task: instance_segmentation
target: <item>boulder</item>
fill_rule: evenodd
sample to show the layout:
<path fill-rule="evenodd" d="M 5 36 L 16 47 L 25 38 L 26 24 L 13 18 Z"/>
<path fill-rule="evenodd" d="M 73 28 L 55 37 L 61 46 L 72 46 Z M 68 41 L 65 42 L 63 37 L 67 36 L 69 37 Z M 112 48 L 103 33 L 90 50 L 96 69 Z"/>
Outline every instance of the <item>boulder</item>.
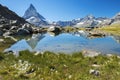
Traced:
<path fill-rule="evenodd" d="M 90 50 L 83 50 L 82 53 L 85 57 L 92 57 L 97 56 L 102 53 Z"/>
<path fill-rule="evenodd" d="M 89 69 L 89 73 L 95 75 L 95 76 L 99 76 L 100 74 L 101 73 L 97 70 L 95 70 L 91 69 L 90 71 Z"/>
<path fill-rule="evenodd" d="M 33 29 L 31 25 L 27 23 L 25 23 L 22 27 L 22 28 L 27 30 L 31 33 L 33 33 Z"/>
<path fill-rule="evenodd" d="M 26 35 L 30 34 L 30 31 L 26 29 L 18 28 L 20 29 L 18 29 L 16 34 L 19 35 Z"/>
<path fill-rule="evenodd" d="M 13 34 L 13 33 L 9 31 L 7 32 L 6 32 L 2 35 L 5 36 L 9 36 Z"/>
<path fill-rule="evenodd" d="M 13 26 L 9 29 L 12 30 L 17 30 L 18 28 L 18 26 Z"/>
<path fill-rule="evenodd" d="M 4 42 L 4 39 L 0 39 L 0 42 Z"/>

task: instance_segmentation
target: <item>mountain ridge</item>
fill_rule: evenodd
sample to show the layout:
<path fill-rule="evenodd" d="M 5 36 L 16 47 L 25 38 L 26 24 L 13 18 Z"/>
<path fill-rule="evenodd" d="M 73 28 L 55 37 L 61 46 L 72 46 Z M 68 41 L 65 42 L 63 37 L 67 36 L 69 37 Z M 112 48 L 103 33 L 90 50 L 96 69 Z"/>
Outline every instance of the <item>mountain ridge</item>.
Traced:
<path fill-rule="evenodd" d="M 2 6 L 0 3 L 0 15 L 1 17 L 5 16 L 3 17 L 9 20 L 17 20 L 23 23 L 26 22 L 23 18 L 19 17 L 16 13 L 10 10 L 5 6 Z M 14 16 L 13 17 L 13 15 L 14 15 Z"/>

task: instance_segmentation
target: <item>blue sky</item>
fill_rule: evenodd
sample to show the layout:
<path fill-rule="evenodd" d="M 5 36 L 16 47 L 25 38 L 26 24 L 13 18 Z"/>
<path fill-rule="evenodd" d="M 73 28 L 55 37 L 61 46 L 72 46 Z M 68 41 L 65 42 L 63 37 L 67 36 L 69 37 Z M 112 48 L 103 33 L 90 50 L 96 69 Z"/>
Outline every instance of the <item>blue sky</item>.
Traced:
<path fill-rule="evenodd" d="M 23 16 L 25 11 L 29 6 L 32 3 L 34 5 L 38 12 L 48 20 L 54 21 L 65 20 L 70 20 L 83 17 L 89 14 L 91 14 L 97 17 L 101 16 L 106 17 L 110 17 L 110 18 L 114 16 L 116 13 L 120 12 L 120 0 L 0 0 L 0 4 L 1 4 L 8 7 L 10 9 L 17 13 L 19 16 Z"/>

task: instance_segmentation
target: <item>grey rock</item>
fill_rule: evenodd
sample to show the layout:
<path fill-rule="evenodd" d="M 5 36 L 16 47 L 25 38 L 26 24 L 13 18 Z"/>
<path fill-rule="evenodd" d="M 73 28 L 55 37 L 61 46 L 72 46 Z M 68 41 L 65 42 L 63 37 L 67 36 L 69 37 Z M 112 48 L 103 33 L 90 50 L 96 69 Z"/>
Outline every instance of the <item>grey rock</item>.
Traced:
<path fill-rule="evenodd" d="M 0 42 L 4 42 L 4 39 L 0 39 Z"/>
<path fill-rule="evenodd" d="M 92 67 L 96 67 L 97 68 L 102 66 L 95 64 L 94 64 L 93 63 Z"/>
<path fill-rule="evenodd" d="M 19 35 L 26 35 L 30 34 L 30 31 L 26 29 L 18 28 L 20 29 L 18 29 L 16 34 Z"/>
<path fill-rule="evenodd" d="M 102 53 L 90 50 L 83 50 L 82 53 L 85 57 L 94 57 L 100 55 Z"/>
<path fill-rule="evenodd" d="M 6 32 L 2 35 L 4 36 L 8 36 L 12 35 L 12 32 L 8 31 L 9 32 Z"/>
<path fill-rule="evenodd" d="M 107 57 L 112 57 L 114 55 L 112 54 L 106 54 Z"/>
<path fill-rule="evenodd" d="M 28 30 L 30 33 L 31 35 L 33 33 L 33 29 L 31 25 L 27 23 L 23 25 L 22 28 Z"/>
<path fill-rule="evenodd" d="M 8 38 L 14 41 L 15 42 L 19 41 L 18 40 L 12 36 L 4 36 L 4 38 Z"/>
<path fill-rule="evenodd" d="M 100 74 L 101 73 L 97 70 L 95 70 L 91 69 L 90 71 L 89 69 L 89 73 L 95 75 L 95 76 L 99 76 Z"/>
<path fill-rule="evenodd" d="M 18 28 L 18 26 L 13 26 L 9 29 L 12 30 L 17 30 Z"/>

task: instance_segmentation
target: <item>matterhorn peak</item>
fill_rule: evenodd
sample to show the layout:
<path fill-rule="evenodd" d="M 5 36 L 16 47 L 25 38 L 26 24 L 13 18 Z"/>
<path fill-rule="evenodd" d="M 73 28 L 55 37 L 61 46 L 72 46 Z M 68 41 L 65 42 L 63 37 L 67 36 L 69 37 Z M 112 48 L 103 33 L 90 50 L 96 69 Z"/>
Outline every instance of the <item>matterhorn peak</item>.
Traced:
<path fill-rule="evenodd" d="M 29 8 L 26 10 L 24 15 L 23 18 L 27 20 L 25 21 L 29 21 L 28 22 L 37 26 L 43 25 L 47 25 L 47 22 L 45 18 L 37 12 L 36 8 L 32 5 L 34 4 L 30 4 Z"/>
<path fill-rule="evenodd" d="M 35 6 L 34 8 L 33 4 L 30 4 L 29 8 L 27 9 L 34 10 L 36 11 Z"/>
<path fill-rule="evenodd" d="M 30 3 L 30 7 L 35 8 L 32 3 L 31 5 Z"/>
<path fill-rule="evenodd" d="M 23 18 L 27 19 L 31 17 L 32 16 L 38 16 L 37 10 L 35 8 L 31 3 L 29 7 L 27 10 L 26 10 L 24 15 Z"/>

